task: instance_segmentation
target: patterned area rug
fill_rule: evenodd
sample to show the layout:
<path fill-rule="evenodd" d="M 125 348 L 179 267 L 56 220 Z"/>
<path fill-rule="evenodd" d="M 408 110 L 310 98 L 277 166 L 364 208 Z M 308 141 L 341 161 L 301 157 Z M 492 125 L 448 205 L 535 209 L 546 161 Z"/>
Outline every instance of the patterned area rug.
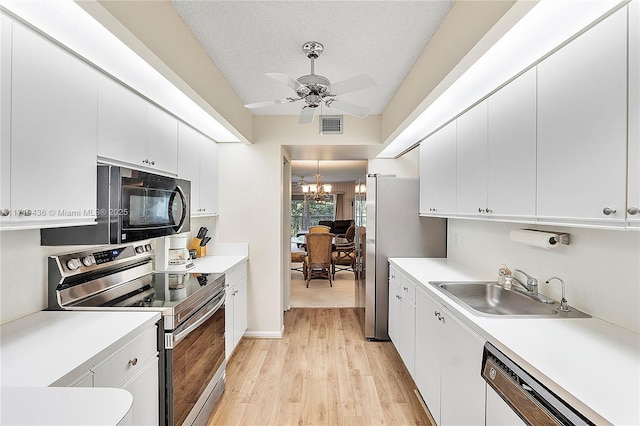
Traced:
<path fill-rule="evenodd" d="M 329 308 L 336 307 L 355 307 L 355 284 L 353 272 L 347 271 L 338 271 L 333 282 L 333 287 L 330 287 L 328 280 L 314 279 L 310 281 L 308 289 L 302 273 L 303 272 L 291 271 L 291 304 L 292 308 L 305 307 L 325 307 Z M 293 264 L 294 268 L 300 264 Z"/>

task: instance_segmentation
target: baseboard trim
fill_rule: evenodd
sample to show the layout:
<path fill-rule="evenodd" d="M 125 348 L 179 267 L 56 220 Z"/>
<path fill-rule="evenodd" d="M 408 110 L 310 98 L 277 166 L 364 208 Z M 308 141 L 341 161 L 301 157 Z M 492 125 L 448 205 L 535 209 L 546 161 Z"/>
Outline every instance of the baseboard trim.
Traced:
<path fill-rule="evenodd" d="M 280 331 L 252 331 L 246 330 L 243 337 L 253 338 L 272 339 L 281 339 L 284 334 L 284 324 Z"/>

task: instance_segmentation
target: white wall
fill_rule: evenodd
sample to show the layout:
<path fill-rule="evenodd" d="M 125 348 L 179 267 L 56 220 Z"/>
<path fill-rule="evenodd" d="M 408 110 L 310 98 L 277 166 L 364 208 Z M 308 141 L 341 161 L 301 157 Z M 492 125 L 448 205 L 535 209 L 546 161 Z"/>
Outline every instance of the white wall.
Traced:
<path fill-rule="evenodd" d="M 448 227 L 448 257 L 481 271 L 495 274 L 497 279 L 497 271 L 501 264 L 506 263 L 512 271 L 518 268 L 539 279 L 539 292 L 559 300 L 561 292 L 559 282 L 553 281 L 549 286 L 543 282 L 554 274 L 566 282 L 566 297 L 569 304 L 592 315 L 636 332 L 640 332 L 640 233 L 633 231 L 619 231 L 541 226 L 535 229 L 562 231 L 570 234 L 572 244 L 548 250 L 510 241 L 509 236 L 511 229 L 532 228 L 515 224 L 450 219 Z"/>
<path fill-rule="evenodd" d="M 218 220 L 218 242 L 223 243 L 249 243 L 248 282 L 248 329 L 246 335 L 265 337 L 279 337 L 282 331 L 283 321 L 282 290 L 281 279 L 282 257 L 281 242 L 282 234 L 281 227 L 283 222 L 281 217 L 282 203 L 282 158 L 281 145 L 258 143 L 252 145 L 238 144 L 219 144 L 219 196 L 220 216 Z"/>

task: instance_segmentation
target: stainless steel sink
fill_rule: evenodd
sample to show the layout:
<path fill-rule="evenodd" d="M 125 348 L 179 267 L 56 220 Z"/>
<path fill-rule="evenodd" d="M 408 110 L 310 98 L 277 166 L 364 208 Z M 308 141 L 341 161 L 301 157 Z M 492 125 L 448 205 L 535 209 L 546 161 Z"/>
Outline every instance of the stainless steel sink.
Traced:
<path fill-rule="evenodd" d="M 475 282 L 431 282 L 430 284 L 441 290 L 446 294 L 459 301 L 462 306 L 476 314 L 486 316 L 502 316 L 536 318 L 589 318 L 589 315 L 571 307 L 569 312 L 558 311 L 559 303 L 545 304 L 518 290 L 506 290 L 496 282 Z"/>

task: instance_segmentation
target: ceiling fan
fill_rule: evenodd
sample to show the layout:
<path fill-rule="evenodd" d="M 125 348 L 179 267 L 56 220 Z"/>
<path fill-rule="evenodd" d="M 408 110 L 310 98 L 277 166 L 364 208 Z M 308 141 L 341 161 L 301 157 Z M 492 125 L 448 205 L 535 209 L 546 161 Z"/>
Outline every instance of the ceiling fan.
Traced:
<path fill-rule="evenodd" d="M 307 124 L 312 122 L 316 108 L 323 103 L 328 107 L 334 107 L 346 113 L 360 117 L 364 117 L 370 113 L 370 108 L 357 105 L 337 99 L 337 96 L 375 86 L 375 82 L 370 76 L 363 74 L 332 84 L 328 78 L 314 73 L 314 62 L 324 50 L 324 46 L 320 42 L 311 41 L 302 45 L 302 50 L 311 61 L 311 73 L 294 79 L 283 73 L 264 73 L 269 77 L 292 88 L 296 93 L 297 97 L 289 97 L 277 100 L 259 102 L 243 105 L 247 108 L 252 109 L 304 100 L 305 104 L 299 115 L 298 124 Z"/>

